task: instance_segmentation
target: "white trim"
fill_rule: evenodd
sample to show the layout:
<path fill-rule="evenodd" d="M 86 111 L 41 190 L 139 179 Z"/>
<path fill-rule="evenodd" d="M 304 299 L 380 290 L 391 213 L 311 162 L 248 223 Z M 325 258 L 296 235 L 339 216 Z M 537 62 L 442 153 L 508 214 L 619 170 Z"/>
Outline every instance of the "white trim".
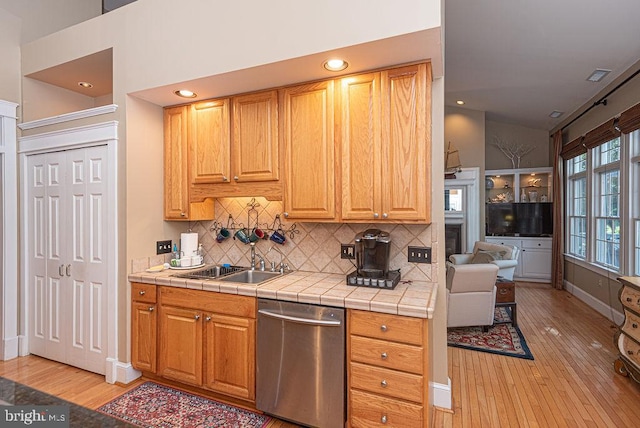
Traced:
<path fill-rule="evenodd" d="M 106 366 L 108 370 L 110 362 L 117 361 L 118 345 L 118 220 L 117 212 L 118 208 L 117 177 L 118 165 L 117 160 L 118 144 L 118 121 L 111 121 L 98 124 L 39 134 L 20 138 L 19 143 L 20 163 L 22 171 L 21 180 L 23 187 L 28 181 L 27 155 L 103 145 L 107 146 L 108 175 L 109 179 L 107 187 L 110 195 L 108 205 L 108 230 L 114 231 L 107 250 L 108 265 L 106 283 L 114 285 L 113 292 L 107 294 L 107 321 Z M 28 288 L 26 282 L 28 267 L 28 246 L 23 245 L 20 252 L 21 256 L 20 269 L 21 274 L 20 289 L 20 324 L 23 328 L 20 347 L 21 355 L 27 355 L 29 350 L 28 337 Z M 24 213 L 28 205 L 27 192 L 23 191 L 20 199 L 21 209 Z M 113 368 L 105 374 L 107 382 L 114 381 L 116 377 Z M 27 226 L 22 222 L 20 226 L 20 236 L 24 238 L 27 234 Z M 128 375 L 121 375 L 127 379 Z"/>
<path fill-rule="evenodd" d="M 22 137 L 18 141 L 18 154 L 29 154 L 44 153 L 57 150 L 80 148 L 103 144 L 108 140 L 117 140 L 117 121 L 111 121 L 102 123 L 83 126 Z"/>
<path fill-rule="evenodd" d="M 112 384 L 114 383 L 127 384 L 140 377 L 141 377 L 142 373 L 134 368 L 130 363 L 123 363 L 111 358 L 107 358 L 106 377 L 106 382 Z"/>
<path fill-rule="evenodd" d="M 463 229 L 462 234 L 463 246 L 462 253 L 471 252 L 476 241 L 480 241 L 480 203 L 479 180 L 480 172 L 477 166 L 472 168 L 462 168 L 460 172 L 456 172 L 456 179 L 444 179 L 445 189 L 464 187 L 464 195 L 465 199 L 463 212 L 449 211 L 445 211 L 445 224 L 461 224 Z"/>
<path fill-rule="evenodd" d="M 107 105 L 60 115 L 50 117 L 22 123 L 17 126 L 22 130 L 28 130 L 46 126 L 63 123 L 75 120 L 82 119 L 115 112 L 118 107 L 116 104 Z"/>
<path fill-rule="evenodd" d="M 0 239 L 0 294 L 0 360 L 7 360 L 17 357 L 18 353 L 18 291 L 18 269 L 19 265 L 18 254 L 19 243 L 18 228 L 18 181 L 16 140 L 16 109 L 18 104 L 0 100 Z"/>
<path fill-rule="evenodd" d="M 605 303 L 597 299 L 585 291 L 566 280 L 564 282 L 565 288 L 568 292 L 611 321 L 620 326 L 624 321 L 624 315 L 615 309 L 609 306 Z"/>
<path fill-rule="evenodd" d="M 3 100 L 0 100 L 0 116 L 1 116 L 12 119 L 17 119 L 16 110 L 19 104 Z"/>
<path fill-rule="evenodd" d="M 431 390 L 430 396 L 433 398 L 432 405 L 438 407 L 446 409 L 452 409 L 451 379 L 448 377 L 448 384 L 444 384 L 433 382 L 429 382 L 429 386 Z"/>

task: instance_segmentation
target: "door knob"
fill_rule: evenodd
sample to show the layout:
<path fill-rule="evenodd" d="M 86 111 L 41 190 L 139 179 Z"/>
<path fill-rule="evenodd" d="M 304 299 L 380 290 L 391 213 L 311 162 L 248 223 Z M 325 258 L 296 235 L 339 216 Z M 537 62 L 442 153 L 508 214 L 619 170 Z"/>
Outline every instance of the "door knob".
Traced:
<path fill-rule="evenodd" d="M 154 306 L 153 308 L 152 306 L 148 308 L 149 313 L 150 312 L 153 312 L 154 310 Z"/>
<path fill-rule="evenodd" d="M 227 177 L 225 176 L 223 176 L 222 179 L 223 182 L 225 182 L 229 181 Z"/>
<path fill-rule="evenodd" d="M 208 315 L 205 319 L 207 322 L 211 320 L 211 317 L 209 316 Z"/>
<path fill-rule="evenodd" d="M 381 355 L 381 359 L 384 360 L 386 360 L 388 356 L 389 355 L 385 352 L 384 351 Z"/>
<path fill-rule="evenodd" d="M 194 318 L 196 321 L 200 319 L 200 315 L 196 314 L 194 317 Z"/>
<path fill-rule="evenodd" d="M 146 291 L 144 290 L 140 290 L 139 293 L 141 296 L 145 295 L 146 293 Z"/>
<path fill-rule="evenodd" d="M 374 213 L 373 216 L 373 217 L 377 219 L 379 216 L 379 214 L 378 213 Z"/>
<path fill-rule="evenodd" d="M 289 217 L 289 213 L 288 212 L 284 212 L 283 214 L 285 218 L 288 218 Z"/>
<path fill-rule="evenodd" d="M 234 180 L 237 181 L 239 181 L 239 177 L 238 176 L 234 176 Z"/>
<path fill-rule="evenodd" d="M 382 217 L 385 219 L 388 218 L 388 214 L 387 213 L 383 213 Z"/>
<path fill-rule="evenodd" d="M 388 385 L 386 380 L 382 380 L 381 382 L 381 386 L 384 388 L 386 388 Z"/>
<path fill-rule="evenodd" d="M 384 415 L 381 418 L 381 422 L 382 424 L 386 424 L 387 422 L 387 417 L 388 416 Z"/>
<path fill-rule="evenodd" d="M 386 332 L 387 330 L 387 326 L 383 324 L 384 325 L 381 325 L 380 329 L 382 330 L 380 331 Z"/>

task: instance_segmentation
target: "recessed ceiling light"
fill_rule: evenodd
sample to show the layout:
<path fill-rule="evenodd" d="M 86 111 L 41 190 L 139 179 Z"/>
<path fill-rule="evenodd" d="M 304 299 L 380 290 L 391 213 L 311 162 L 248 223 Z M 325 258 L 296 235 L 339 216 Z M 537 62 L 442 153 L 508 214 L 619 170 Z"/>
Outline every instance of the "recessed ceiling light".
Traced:
<path fill-rule="evenodd" d="M 348 63 L 345 61 L 341 59 L 331 59 L 324 62 L 323 67 L 329 71 L 340 71 L 344 70 L 348 67 Z"/>
<path fill-rule="evenodd" d="M 78 82 L 78 85 L 84 88 L 92 88 L 93 86 L 94 85 L 88 82 L 80 81 L 82 82 Z"/>
<path fill-rule="evenodd" d="M 603 69 L 595 69 L 591 74 L 586 80 L 588 81 L 595 82 L 599 82 L 611 72 L 611 70 Z"/>
<path fill-rule="evenodd" d="M 193 98 L 197 97 L 197 94 L 189 90 L 183 89 L 181 90 L 176 90 L 174 93 L 179 96 L 185 98 Z"/>
<path fill-rule="evenodd" d="M 554 118 L 558 118 L 564 114 L 564 112 L 553 110 L 549 115 L 549 117 Z"/>
<path fill-rule="evenodd" d="M 456 104 L 460 105 L 464 105 L 466 103 L 462 100 L 458 100 L 457 99 Z"/>

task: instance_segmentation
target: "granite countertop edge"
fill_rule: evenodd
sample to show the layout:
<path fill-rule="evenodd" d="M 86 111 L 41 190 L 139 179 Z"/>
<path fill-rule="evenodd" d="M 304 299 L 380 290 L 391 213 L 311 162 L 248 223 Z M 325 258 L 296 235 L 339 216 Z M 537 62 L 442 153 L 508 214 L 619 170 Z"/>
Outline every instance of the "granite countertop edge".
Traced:
<path fill-rule="evenodd" d="M 164 270 L 160 272 L 139 272 L 128 274 L 128 281 L 150 284 L 193 289 L 230 294 L 259 297 L 266 294 L 277 300 L 307 303 L 311 301 L 330 302 L 330 306 L 359 309 L 372 312 L 387 313 L 418 318 L 433 319 L 437 295 L 437 284 L 427 281 L 403 281 L 393 290 L 378 289 L 367 287 L 347 286 L 342 274 L 324 274 L 318 277 L 318 272 L 296 271 L 283 276 L 257 285 L 210 279 L 194 279 L 172 278 L 176 273 L 185 273 L 185 271 Z M 414 297 L 417 293 L 421 298 L 411 298 L 405 303 L 402 298 L 406 293 Z M 268 286 L 269 293 L 258 293 L 259 289 Z M 394 299 L 398 303 L 389 303 Z"/>

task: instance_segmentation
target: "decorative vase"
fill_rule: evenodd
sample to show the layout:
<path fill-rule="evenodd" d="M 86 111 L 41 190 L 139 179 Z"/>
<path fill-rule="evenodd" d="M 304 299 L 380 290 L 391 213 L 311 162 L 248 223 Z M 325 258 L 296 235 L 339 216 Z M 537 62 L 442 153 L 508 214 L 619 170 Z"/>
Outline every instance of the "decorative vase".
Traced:
<path fill-rule="evenodd" d="M 522 189 L 520 197 L 520 202 L 527 202 L 527 197 L 526 193 L 524 189 Z"/>
<path fill-rule="evenodd" d="M 529 202 L 537 202 L 538 192 L 536 191 L 530 191 L 529 194 Z"/>

